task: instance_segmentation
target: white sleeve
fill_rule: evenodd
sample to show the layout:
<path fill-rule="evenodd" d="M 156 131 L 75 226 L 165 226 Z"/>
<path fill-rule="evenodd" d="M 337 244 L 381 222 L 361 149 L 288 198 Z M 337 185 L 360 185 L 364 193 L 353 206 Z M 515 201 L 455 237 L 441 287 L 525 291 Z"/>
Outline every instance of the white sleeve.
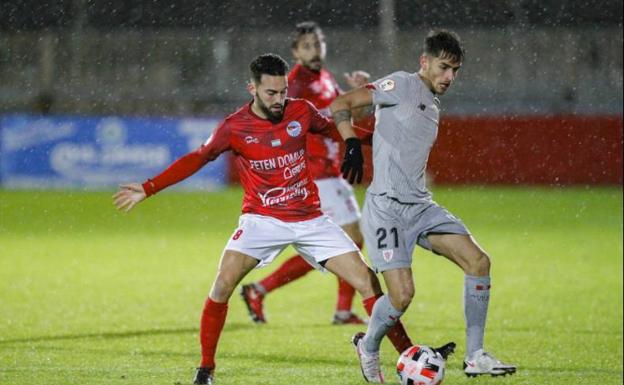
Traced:
<path fill-rule="evenodd" d="M 396 72 L 377 80 L 370 84 L 369 84 L 368 88 L 372 90 L 373 101 L 373 105 L 390 106 L 398 104 L 407 93 L 409 82 L 408 73 L 402 71 Z"/>

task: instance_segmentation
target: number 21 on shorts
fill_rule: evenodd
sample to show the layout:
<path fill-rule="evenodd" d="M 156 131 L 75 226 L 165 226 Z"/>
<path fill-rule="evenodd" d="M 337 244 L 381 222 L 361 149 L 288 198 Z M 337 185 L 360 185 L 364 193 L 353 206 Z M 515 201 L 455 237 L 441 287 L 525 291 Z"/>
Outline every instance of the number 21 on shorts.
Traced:
<path fill-rule="evenodd" d="M 394 248 L 398 248 L 399 244 L 398 231 L 396 227 L 393 227 L 389 229 L 383 228 L 379 228 L 376 230 L 377 240 L 377 247 L 379 250 L 388 248 L 388 242 L 394 241 L 392 246 L 389 247 Z M 390 232 L 391 239 L 385 240 Z"/>

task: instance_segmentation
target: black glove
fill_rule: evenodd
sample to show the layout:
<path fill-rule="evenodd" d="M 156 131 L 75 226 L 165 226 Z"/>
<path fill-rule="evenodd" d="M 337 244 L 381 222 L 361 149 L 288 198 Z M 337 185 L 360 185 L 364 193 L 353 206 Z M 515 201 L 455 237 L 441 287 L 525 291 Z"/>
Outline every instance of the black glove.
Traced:
<path fill-rule="evenodd" d="M 363 173 L 363 158 L 360 139 L 356 138 L 348 138 L 345 142 L 346 147 L 345 149 L 345 153 L 341 168 L 342 176 L 352 184 L 355 182 L 359 183 L 362 181 Z"/>

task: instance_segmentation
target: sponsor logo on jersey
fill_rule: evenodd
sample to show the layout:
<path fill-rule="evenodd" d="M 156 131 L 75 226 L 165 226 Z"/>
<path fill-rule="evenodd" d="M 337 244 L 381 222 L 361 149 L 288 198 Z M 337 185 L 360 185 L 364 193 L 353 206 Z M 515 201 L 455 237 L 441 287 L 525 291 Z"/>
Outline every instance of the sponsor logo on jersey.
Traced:
<path fill-rule="evenodd" d="M 393 259 L 393 249 L 388 249 L 390 250 L 384 250 L 382 251 L 382 255 L 385 261 L 388 262 Z"/>
<path fill-rule="evenodd" d="M 279 139 L 273 139 L 275 140 L 271 140 L 271 146 L 273 147 L 277 147 L 281 145 L 281 140 Z"/>
<path fill-rule="evenodd" d="M 255 143 L 259 143 L 259 140 L 256 138 L 252 136 L 248 136 L 246 137 L 245 138 L 245 142 L 248 144 Z"/>
<path fill-rule="evenodd" d="M 273 188 L 263 193 L 258 193 L 259 196 L 264 207 L 270 206 L 281 205 L 295 198 L 299 197 L 303 200 L 307 199 L 308 193 L 306 186 L 308 179 L 306 178 L 288 187 L 279 187 Z"/>
<path fill-rule="evenodd" d="M 258 170 L 271 170 L 279 168 L 283 168 L 294 164 L 298 162 L 304 157 L 305 151 L 304 149 L 300 149 L 300 150 L 277 157 L 269 158 L 268 159 L 250 160 L 249 161 L 251 169 Z"/>
<path fill-rule="evenodd" d="M 395 88 L 395 84 L 394 80 L 390 79 L 385 79 L 387 80 L 382 81 L 379 86 L 380 86 L 381 90 L 386 92 L 389 91 L 393 90 Z"/>
<path fill-rule="evenodd" d="M 291 179 L 300 173 L 306 168 L 306 163 L 304 159 L 302 162 L 292 167 L 285 167 L 283 172 L 283 176 L 285 180 Z"/>
<path fill-rule="evenodd" d="M 301 134 L 302 129 L 301 124 L 297 121 L 292 121 L 287 125 L 286 129 L 288 134 L 292 137 L 296 137 Z"/>

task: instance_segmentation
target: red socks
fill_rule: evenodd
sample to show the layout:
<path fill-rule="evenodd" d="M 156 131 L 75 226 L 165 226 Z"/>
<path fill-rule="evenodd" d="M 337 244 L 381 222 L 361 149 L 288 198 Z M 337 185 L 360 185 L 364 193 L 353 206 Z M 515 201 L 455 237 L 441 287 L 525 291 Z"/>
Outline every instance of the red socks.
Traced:
<path fill-rule="evenodd" d="M 208 298 L 205 303 L 201 319 L 200 329 L 201 359 L 200 367 L 215 367 L 215 355 L 218 341 L 225 322 L 228 308 L 228 303 L 217 303 Z"/>
<path fill-rule="evenodd" d="M 338 277 L 338 294 L 336 307 L 336 311 L 345 311 L 350 312 L 352 307 L 352 302 L 356 291 L 351 285 L 342 279 Z"/>
<path fill-rule="evenodd" d="M 298 255 L 295 255 L 286 261 L 275 271 L 258 283 L 266 290 L 265 294 L 269 292 L 301 277 L 314 269 L 304 258 Z"/>
<path fill-rule="evenodd" d="M 387 336 L 399 354 L 403 353 L 407 349 L 413 345 L 403 325 L 399 319 L 396 324 L 388 331 Z M 380 294 L 380 295 L 368 298 L 363 301 L 364 307 L 369 317 L 371 316 L 374 305 L 378 298 L 379 298 L 384 294 Z"/>

